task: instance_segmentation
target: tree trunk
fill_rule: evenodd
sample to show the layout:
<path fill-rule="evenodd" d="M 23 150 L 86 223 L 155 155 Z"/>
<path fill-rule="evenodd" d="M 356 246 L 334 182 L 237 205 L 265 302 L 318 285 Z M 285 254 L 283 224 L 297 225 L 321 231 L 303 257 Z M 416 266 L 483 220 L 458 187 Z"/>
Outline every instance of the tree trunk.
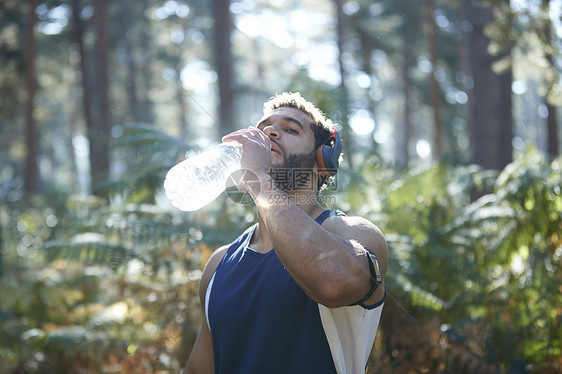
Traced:
<path fill-rule="evenodd" d="M 220 101 L 219 108 L 219 127 L 217 131 L 219 137 L 228 132 L 235 130 L 234 123 L 234 102 L 235 90 L 233 61 L 231 37 L 232 29 L 232 20 L 230 10 L 230 0 L 212 0 L 212 12 L 214 20 L 214 58 L 218 79 L 219 97 Z"/>
<path fill-rule="evenodd" d="M 141 23 L 140 31 L 138 33 L 139 40 L 137 44 L 141 47 L 136 51 L 139 55 L 138 62 L 139 76 L 137 93 L 139 98 L 141 113 L 140 115 L 143 122 L 151 123 L 155 122 L 154 106 L 149 94 L 152 90 L 152 62 L 154 53 L 152 50 L 152 42 L 151 23 L 146 16 L 149 3 L 148 1 L 142 1 L 140 4 L 134 3 L 141 8 L 140 13 L 142 16 L 141 20 L 137 19 L 135 21 Z"/>
<path fill-rule="evenodd" d="M 71 0 L 73 31 L 73 36 L 74 42 L 78 45 L 80 57 L 79 66 L 81 75 L 82 101 L 82 107 L 86 129 L 90 130 L 93 126 L 92 121 L 92 100 L 91 96 L 92 90 L 90 76 L 87 63 L 88 63 L 88 56 L 84 44 L 84 24 L 80 16 L 82 9 L 81 0 Z M 71 131 L 71 137 L 74 135 Z"/>
<path fill-rule="evenodd" d="M 485 25 L 495 21 L 492 7 L 483 7 L 470 3 L 470 19 L 473 27 L 472 36 L 470 40 L 470 52 L 471 72 L 474 83 L 469 105 L 470 117 L 469 128 L 473 162 L 487 169 L 502 170 L 512 159 L 512 92 L 511 87 L 513 78 L 511 67 L 501 74 L 497 74 L 492 70 L 494 62 L 504 59 L 510 60 L 511 50 L 509 46 L 504 46 L 504 50 L 498 55 L 494 57 L 488 53 L 489 39 L 484 33 Z"/>
<path fill-rule="evenodd" d="M 513 147 L 512 143 L 513 139 L 513 125 L 512 102 L 512 86 L 513 82 L 512 59 L 512 48 L 507 39 L 503 39 L 503 48 L 495 60 L 505 62 L 507 66 L 503 72 L 499 73 L 496 77 L 498 88 L 498 105 L 496 109 L 496 114 L 498 130 L 497 147 L 497 161 L 496 170 L 503 170 L 513 159 Z M 510 7 L 510 0 L 503 0 L 506 6 Z M 511 17 L 509 27 L 511 30 Z"/>
<path fill-rule="evenodd" d="M 548 153 L 552 160 L 560 154 L 559 150 L 558 131 L 557 111 L 557 107 L 552 105 L 546 98 L 545 102 L 548 112 L 547 123 L 548 149 Z"/>
<path fill-rule="evenodd" d="M 341 117 L 341 129 L 343 142 L 342 143 L 345 157 L 350 169 L 354 168 L 352 149 L 352 136 L 349 125 L 349 95 L 345 80 L 346 73 L 343 61 L 344 47 L 344 42 L 345 18 L 343 10 L 343 0 L 334 0 L 334 3 L 337 17 L 336 20 L 336 38 L 338 50 L 338 59 L 340 78 L 340 82 L 339 91 L 341 95 L 341 100 L 340 98 L 342 112 Z"/>
<path fill-rule="evenodd" d="M 88 65 L 88 56 L 84 44 L 84 31 L 85 27 L 80 15 L 82 11 L 82 5 L 80 0 L 71 0 L 73 32 L 73 40 L 78 46 L 80 58 L 79 62 L 79 66 L 81 78 L 82 102 L 82 108 L 83 119 L 87 130 L 91 129 L 93 125 L 92 108 L 92 93 L 91 77 Z M 78 168 L 76 160 L 76 155 L 74 151 L 73 139 L 76 126 L 72 121 L 69 142 L 69 147 L 72 151 L 72 157 L 76 179 L 76 190 L 80 193 L 89 193 L 92 188 L 82 181 L 82 175 L 84 171 Z"/>
<path fill-rule="evenodd" d="M 473 28 L 469 43 L 470 47 L 470 53 L 471 73 L 474 84 L 470 98 L 469 108 L 470 112 L 470 121 L 468 125 L 470 136 L 470 143 L 472 154 L 472 162 L 487 169 L 496 169 L 498 164 L 496 154 L 497 138 L 496 113 L 498 102 L 498 92 L 495 76 L 492 70 L 493 59 L 488 52 L 489 39 L 484 33 L 484 27 L 489 23 L 495 21 L 491 7 L 481 7 L 474 5 L 470 1 L 470 13 L 469 18 Z"/>
<path fill-rule="evenodd" d="M 370 39 L 372 35 L 359 28 L 354 30 L 358 35 L 361 43 L 360 58 L 361 68 L 364 73 L 371 78 L 369 86 L 366 93 L 366 97 L 370 98 L 372 93 L 376 92 L 377 89 L 372 82 L 376 82 L 376 79 L 373 79 L 373 68 L 371 65 L 371 58 L 374 47 Z M 376 126 L 376 117 L 377 109 L 375 100 L 367 99 L 367 109 Z M 373 138 L 373 134 L 369 135 L 368 144 L 374 154 L 377 150 L 377 144 Z M 353 19 L 352 22 L 356 22 Z"/>
<path fill-rule="evenodd" d="M 95 50 L 96 76 L 96 113 L 98 114 L 92 124 L 93 125 L 89 130 L 90 152 L 90 159 L 92 178 L 92 190 L 94 194 L 103 197 L 107 197 L 107 191 L 102 187 L 102 183 L 108 180 L 110 163 L 109 154 L 110 133 L 111 125 L 111 116 L 109 94 L 109 78 L 108 67 L 109 57 L 108 2 L 107 0 L 94 0 L 94 15 L 93 19 L 96 33 Z"/>
<path fill-rule="evenodd" d="M 457 48 L 460 68 L 462 73 L 462 86 L 468 98 L 467 105 L 467 109 L 465 112 L 465 126 L 469 127 L 472 123 L 471 117 L 472 113 L 471 107 L 473 103 L 472 95 L 473 87 L 473 83 L 471 70 L 470 53 L 469 33 L 463 29 L 463 23 L 470 12 L 467 0 L 461 0 L 455 11 L 456 25 L 459 31 L 457 42 Z M 471 135 L 469 131 L 467 135 Z"/>
<path fill-rule="evenodd" d="M 552 89 L 552 84 L 547 77 L 547 82 L 548 89 L 546 94 L 544 100 L 548 113 L 546 121 L 547 129 L 547 151 L 549 156 L 553 159 L 559 156 L 558 126 L 557 111 L 557 107 L 550 103 L 548 97 Z M 544 42 L 547 47 L 545 50 L 545 57 L 552 72 L 556 72 L 556 68 L 552 51 L 554 47 L 552 44 L 552 24 L 550 21 L 546 21 L 543 29 L 544 31 Z M 542 6 L 543 12 L 548 15 L 550 12 L 550 2 L 547 0 L 542 0 Z M 552 75 L 557 76 L 557 73 Z"/>
<path fill-rule="evenodd" d="M 512 94 L 512 90 L 513 76 L 511 66 L 505 72 L 497 76 L 496 79 L 498 83 L 498 107 L 496 108 L 498 132 L 497 145 L 497 162 L 496 169 L 501 170 L 513 161 L 513 148 L 512 144 L 513 136 Z M 510 50 L 506 50 L 503 56 L 507 56 L 510 54 Z"/>
<path fill-rule="evenodd" d="M 179 109 L 178 117 L 178 121 L 180 128 L 180 134 L 181 138 L 184 142 L 188 143 L 190 139 L 190 135 L 189 127 L 187 119 L 188 113 L 188 105 L 187 101 L 185 97 L 185 91 L 184 87 L 180 84 L 176 84 L 176 97 Z M 183 64 L 183 59 L 181 55 L 181 47 L 178 47 L 178 64 L 175 66 L 176 76 L 180 77 Z"/>
<path fill-rule="evenodd" d="M 36 47 L 35 26 L 37 22 L 37 18 L 36 9 L 38 5 L 38 0 L 29 0 L 28 17 L 26 28 L 25 57 L 25 76 L 27 96 L 25 108 L 26 124 L 25 128 L 27 152 L 26 157 L 25 182 L 25 202 L 28 207 L 31 205 L 32 196 L 37 190 L 39 172 L 37 163 L 39 143 L 39 137 L 37 127 L 34 116 L 35 104 L 35 100 L 37 89 L 37 82 L 35 73 Z"/>
<path fill-rule="evenodd" d="M 402 116 L 402 131 L 397 137 L 397 148 L 396 161 L 398 165 L 407 166 L 410 160 L 409 144 L 412 136 L 412 123 L 411 112 L 412 114 L 411 101 L 412 103 L 410 92 L 413 85 L 411 76 L 412 62 L 410 33 L 407 32 L 406 28 L 403 28 L 403 35 L 404 41 L 402 55 L 403 53 L 403 69 L 401 70 L 402 80 L 403 99 Z"/>
<path fill-rule="evenodd" d="M 433 134 L 432 157 L 435 161 L 439 160 L 443 152 L 442 131 L 441 98 L 440 87 L 435 75 L 437 67 L 438 54 L 437 39 L 437 34 L 438 30 L 436 24 L 434 15 L 435 5 L 433 0 L 425 0 L 424 5 L 424 15 L 425 19 L 424 26 L 424 32 L 428 42 L 428 48 L 432 70 L 429 79 L 429 98 L 433 116 Z"/>
<path fill-rule="evenodd" d="M 255 91 L 255 96 L 258 101 L 263 99 L 264 95 L 268 98 L 272 93 L 266 93 L 264 89 L 266 87 L 265 70 L 266 72 L 265 63 L 262 59 L 255 59 L 256 68 L 255 79 L 256 79 L 255 84 L 251 86 Z M 252 42 L 252 46 L 253 52 L 255 56 L 260 56 L 264 53 L 261 42 L 261 38 L 254 38 Z"/>
<path fill-rule="evenodd" d="M 0 222 L 0 279 L 2 278 L 4 271 L 4 260 L 3 256 L 4 250 L 4 246 L 2 234 L 2 228 L 1 219 Z"/>
<path fill-rule="evenodd" d="M 125 57 L 128 77 L 126 88 L 130 118 L 134 122 L 140 122 L 142 118 L 137 93 L 137 78 L 136 80 L 137 70 L 136 63 L 133 51 L 133 47 L 130 39 L 131 19 L 130 15 L 131 11 L 129 1 L 127 0 L 122 0 L 119 2 L 120 24 L 119 22 L 121 28 L 119 33 L 121 36 Z"/>

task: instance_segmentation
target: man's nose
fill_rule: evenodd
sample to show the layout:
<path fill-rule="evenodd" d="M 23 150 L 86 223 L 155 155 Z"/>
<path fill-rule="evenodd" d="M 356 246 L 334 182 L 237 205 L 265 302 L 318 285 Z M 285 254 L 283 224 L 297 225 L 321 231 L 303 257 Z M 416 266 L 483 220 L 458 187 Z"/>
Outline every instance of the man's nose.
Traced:
<path fill-rule="evenodd" d="M 264 132 L 268 137 L 276 139 L 279 139 L 280 135 L 280 131 L 273 125 L 269 125 L 263 129 Z"/>

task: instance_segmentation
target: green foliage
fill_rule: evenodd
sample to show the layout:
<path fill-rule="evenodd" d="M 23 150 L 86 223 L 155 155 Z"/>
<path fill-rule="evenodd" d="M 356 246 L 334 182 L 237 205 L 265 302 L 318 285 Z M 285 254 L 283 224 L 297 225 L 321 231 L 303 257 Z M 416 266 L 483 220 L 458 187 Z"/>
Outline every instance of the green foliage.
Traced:
<path fill-rule="evenodd" d="M 562 250 L 562 197 L 560 190 L 562 179 L 559 160 L 549 163 L 537 150 L 530 150 L 527 154 L 507 167 L 499 177 L 497 183 L 497 197 L 514 211 L 509 231 L 497 249 L 497 266 L 503 266 L 509 274 L 496 280 L 506 284 L 498 288 L 503 292 L 497 295 L 501 304 L 502 315 L 508 320 L 504 322 L 509 333 L 521 339 L 521 348 L 525 357 L 532 358 L 532 362 L 536 364 L 550 361 L 555 357 L 560 357 L 562 338 L 559 326 L 561 318 L 560 309 L 562 302 L 561 290 Z"/>
<path fill-rule="evenodd" d="M 38 3 L 36 80 L 39 86 L 34 114 L 40 131 L 41 192 L 34 197 L 32 208 L 22 207 L 25 143 L 24 52 L 28 2 L 0 1 L 0 132 L 0 372 L 139 372 L 176 371 L 185 362 L 201 319 L 196 289 L 201 268 L 214 248 L 228 242 L 257 217 L 252 206 L 231 204 L 223 197 L 198 213 L 181 213 L 171 208 L 161 191 L 166 170 L 183 157 L 189 147 L 168 133 L 179 133 L 192 139 L 217 134 L 208 121 L 215 101 L 212 47 L 213 29 L 208 1 L 144 2 L 138 6 L 129 0 L 111 4 L 111 86 L 114 146 L 111 153 L 117 176 L 102 186 L 109 191 L 110 201 L 77 194 L 76 181 L 87 174 L 84 149 L 75 146 L 77 135 L 87 133 L 83 119 L 79 53 L 68 3 L 57 0 Z M 432 351 L 424 357 L 436 357 L 434 365 L 415 365 L 410 372 L 428 371 L 470 372 L 467 365 L 456 371 L 453 361 L 466 362 L 467 352 L 501 372 L 522 362 L 532 372 L 560 371 L 562 306 L 561 163 L 548 161 L 536 150 L 531 149 L 498 174 L 477 168 L 443 165 L 411 170 L 396 170 L 382 160 L 391 145 L 362 141 L 344 125 L 357 169 L 339 172 L 336 189 L 323 194 L 338 199 L 329 206 L 370 218 L 384 230 L 392 253 L 387 280 L 389 295 L 406 304 L 408 319 L 383 336 L 385 344 L 403 356 L 404 346 L 391 344 L 399 329 L 409 341 L 416 334 L 434 337 Z M 350 108 L 344 108 L 342 92 L 333 84 L 318 80 L 317 67 L 336 73 L 330 2 L 312 2 L 294 10 L 295 2 L 233 2 L 232 11 L 234 23 L 264 17 L 291 15 L 288 27 L 290 48 L 280 48 L 270 32 L 252 36 L 240 22 L 233 35 L 238 108 L 241 124 L 257 112 L 256 97 L 265 98 L 288 82 L 288 89 L 300 91 L 337 122 L 345 125 L 347 112 L 367 108 L 379 131 L 399 130 L 407 91 L 418 139 L 431 137 L 426 82 L 431 70 L 438 77 L 443 96 L 443 121 L 449 159 L 458 162 L 469 158 L 465 127 L 467 104 L 458 97 L 472 86 L 464 61 L 463 38 L 469 35 L 464 2 L 435 2 L 439 46 L 437 66 L 428 66 L 427 41 L 424 36 L 423 2 L 357 0 L 345 4 L 344 64 Z M 548 96 L 552 103 L 560 99 L 556 33 L 548 16 L 550 3 L 512 8 L 503 0 L 476 1 L 494 7 L 495 22 L 485 28 L 497 71 L 513 65 L 517 80 L 528 86 L 525 94 L 514 95 L 514 124 L 538 122 L 536 101 Z M 90 2 L 83 2 L 85 59 L 91 74 L 97 65 L 90 50 L 96 41 Z M 533 132 L 517 124 L 514 134 L 530 142 Z M 395 364 L 394 352 L 378 346 L 382 359 Z M 465 354 L 457 355 L 442 342 L 454 342 Z M 515 59 L 501 54 L 512 47 Z M 184 74 L 195 68 L 201 75 Z M 300 22 L 304 13 L 312 22 Z"/>
<path fill-rule="evenodd" d="M 225 207 L 224 198 L 213 204 L 206 211 L 195 214 L 182 213 L 172 208 L 163 195 L 162 181 L 166 171 L 186 149 L 182 143 L 149 125 L 128 126 L 115 146 L 126 154 L 137 154 L 139 159 L 129 158 L 129 172 L 108 185 L 112 191 L 110 203 L 96 197 L 67 196 L 61 200 L 62 193 L 50 200 L 55 206 L 49 207 L 47 200 L 37 199 L 36 208 L 20 212 L 12 207 L 16 223 L 8 232 L 8 248 L 13 248 L 6 257 L 8 273 L 0 280 L 0 336 L 0 372 L 13 372 L 17 367 L 59 373 L 74 371 L 107 372 L 118 363 L 117 371 L 137 370 L 152 372 L 162 369 L 176 371 L 185 363 L 201 321 L 198 293 L 199 272 L 214 248 L 229 241 L 256 216 L 245 206 Z"/>
<path fill-rule="evenodd" d="M 441 324 L 454 334 L 462 336 L 472 351 L 491 363 L 497 363 L 505 370 L 522 360 L 539 372 L 552 370 L 558 365 L 562 343 L 560 330 L 562 299 L 561 292 L 562 272 L 562 206 L 560 160 L 549 163 L 537 150 L 532 149 L 512 163 L 498 177 L 473 167 L 451 168 L 442 165 L 397 176 L 395 183 L 388 183 L 389 177 L 380 177 L 376 185 L 382 187 L 375 195 L 383 196 L 382 213 L 372 210 L 373 221 L 381 225 L 389 243 L 391 258 L 387 281 L 389 291 L 409 301 L 413 313 L 419 317 L 434 315 L 438 310 Z M 493 186 L 492 192 L 473 200 L 478 186 Z M 365 174 L 373 173 L 370 167 L 365 166 Z"/>
<path fill-rule="evenodd" d="M 108 181 L 104 186 L 114 193 L 118 192 L 129 194 L 128 201 L 139 204 L 144 203 L 154 204 L 154 191 L 160 188 L 166 172 L 174 164 L 179 161 L 179 157 L 187 151 L 187 146 L 178 139 L 169 135 L 151 124 L 135 123 L 123 127 L 123 133 L 116 141 L 113 146 L 122 160 L 128 164 L 127 173 L 116 179 Z"/>
<path fill-rule="evenodd" d="M 0 369 L 10 372 L 17 366 L 48 368 L 56 373 L 71 369 L 106 372 L 113 362 L 125 367 L 175 370 L 184 364 L 201 320 L 197 288 L 201 268 L 214 248 L 230 241 L 256 217 L 252 207 L 227 203 L 223 197 L 200 212 L 187 214 L 171 209 L 162 195 L 162 173 L 177 160 L 182 144 L 146 125 L 131 127 L 117 144 L 127 152 L 143 147 L 143 162 L 112 185 L 115 189 L 109 205 L 99 198 L 68 197 L 64 205 L 21 212 L 10 241 L 20 249 L 8 258 L 12 271 L 0 280 L 1 324 L 0 354 L 4 357 Z M 562 207 L 560 160 L 549 163 L 533 148 L 498 175 L 472 167 L 436 166 L 424 169 L 397 171 L 381 162 L 377 155 L 364 155 L 363 170 L 343 172 L 335 190 L 326 193 L 337 198 L 337 206 L 370 219 L 382 228 L 390 246 L 390 264 L 387 275 L 389 299 L 404 302 L 403 311 L 416 329 L 440 336 L 449 343 L 429 355 L 452 371 L 458 366 L 444 358 L 449 354 L 469 358 L 480 365 L 496 365 L 503 371 L 523 361 L 539 372 L 557 367 L 562 343 L 559 328 L 562 317 L 561 279 Z M 140 195 L 150 196 L 154 204 L 137 202 Z M 437 319 L 437 331 L 422 320 Z M 135 194 L 127 190 L 132 180 L 137 184 Z M 140 183 L 152 178 L 155 183 Z M 161 170 L 152 174 L 146 170 Z"/>

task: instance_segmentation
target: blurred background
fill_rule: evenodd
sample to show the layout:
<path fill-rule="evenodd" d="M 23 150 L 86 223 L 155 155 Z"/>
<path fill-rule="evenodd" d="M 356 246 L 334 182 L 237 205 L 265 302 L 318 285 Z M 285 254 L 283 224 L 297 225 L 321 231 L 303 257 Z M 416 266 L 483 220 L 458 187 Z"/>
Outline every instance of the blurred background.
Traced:
<path fill-rule="evenodd" d="M 189 154 L 214 146 L 225 133 L 257 123 L 263 102 L 277 92 L 299 91 L 339 124 L 346 159 L 334 185 L 322 194 L 328 206 L 370 219 L 382 229 L 389 243 L 388 297 L 367 371 L 371 373 L 559 373 L 562 369 L 562 182 L 558 109 L 562 102 L 560 46 L 562 2 L 558 0 L 331 0 L 116 0 L 0 0 L 0 373 L 173 373 L 185 365 L 201 322 L 198 287 L 201 270 L 214 249 L 234 239 L 257 218 L 254 206 L 233 203 L 223 195 L 199 212 L 185 213 L 172 208 L 161 188 L 166 171 Z"/>

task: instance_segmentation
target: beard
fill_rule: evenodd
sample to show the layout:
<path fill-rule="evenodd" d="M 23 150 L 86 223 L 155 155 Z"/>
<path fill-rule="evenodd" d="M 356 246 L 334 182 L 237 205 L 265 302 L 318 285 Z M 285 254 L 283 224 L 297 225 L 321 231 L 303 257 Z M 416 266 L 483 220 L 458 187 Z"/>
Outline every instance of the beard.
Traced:
<path fill-rule="evenodd" d="M 313 171 L 316 154 L 315 150 L 308 153 L 284 154 L 282 163 L 272 164 L 270 174 L 273 178 L 276 187 L 283 191 L 307 190 L 316 187 L 313 183 Z"/>

